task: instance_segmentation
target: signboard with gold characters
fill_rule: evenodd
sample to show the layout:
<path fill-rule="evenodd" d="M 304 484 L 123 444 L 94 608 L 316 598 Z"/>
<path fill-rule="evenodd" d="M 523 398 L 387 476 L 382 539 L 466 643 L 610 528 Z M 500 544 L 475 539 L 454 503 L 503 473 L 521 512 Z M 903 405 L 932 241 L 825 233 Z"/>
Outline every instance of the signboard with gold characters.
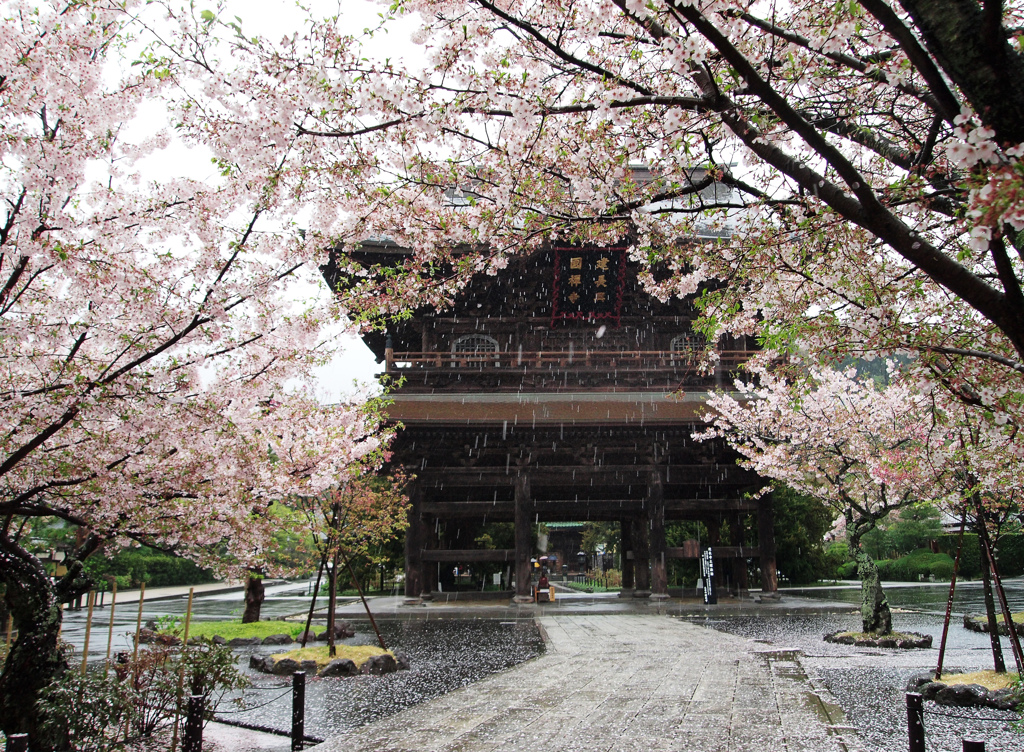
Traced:
<path fill-rule="evenodd" d="M 598 249 L 594 248 L 556 248 L 555 253 L 555 267 L 553 288 L 554 298 L 552 313 L 552 323 L 569 320 L 603 320 L 617 326 L 620 317 L 626 265 L 625 260 L 625 250 L 621 248 Z"/>

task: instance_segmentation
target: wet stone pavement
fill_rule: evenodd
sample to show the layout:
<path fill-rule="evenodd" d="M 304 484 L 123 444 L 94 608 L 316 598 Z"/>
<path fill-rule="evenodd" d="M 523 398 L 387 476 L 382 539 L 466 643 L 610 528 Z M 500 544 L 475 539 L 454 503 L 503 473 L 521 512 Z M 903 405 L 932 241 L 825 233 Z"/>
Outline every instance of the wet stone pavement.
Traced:
<path fill-rule="evenodd" d="M 368 725 L 345 732 L 314 748 L 320 752 L 485 752 L 492 750 L 535 752 L 629 752 L 669 750 L 825 752 L 862 750 L 861 740 L 848 728 L 823 683 L 807 677 L 798 654 L 662 616 L 628 615 L 543 616 L 538 621 L 548 638 L 547 652 L 532 661 Z"/>

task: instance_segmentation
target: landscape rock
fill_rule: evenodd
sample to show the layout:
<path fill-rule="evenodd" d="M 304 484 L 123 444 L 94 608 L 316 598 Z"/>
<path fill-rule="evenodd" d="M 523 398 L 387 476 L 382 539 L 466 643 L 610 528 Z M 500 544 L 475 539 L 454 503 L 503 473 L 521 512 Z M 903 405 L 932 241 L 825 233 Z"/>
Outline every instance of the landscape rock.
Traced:
<path fill-rule="evenodd" d="M 346 639 L 354 636 L 355 632 L 347 621 L 339 621 L 334 624 L 335 639 Z M 318 634 L 316 639 L 323 641 L 328 640 L 328 631 L 325 629 L 324 631 Z"/>
<path fill-rule="evenodd" d="M 948 685 L 938 690 L 934 697 L 935 702 L 943 705 L 961 707 L 984 706 L 988 693 L 984 687 L 974 684 L 966 685 Z"/>
<path fill-rule="evenodd" d="M 931 635 L 916 635 L 915 637 L 908 639 L 906 638 L 897 640 L 895 647 L 902 649 L 927 648 L 931 647 L 933 639 Z"/>
<path fill-rule="evenodd" d="M 253 653 L 250 657 L 249 664 L 249 668 L 266 673 L 269 673 L 269 669 L 267 665 L 267 657 Z"/>
<path fill-rule="evenodd" d="M 351 676 L 360 674 L 359 669 L 351 659 L 342 658 L 334 660 L 321 669 L 317 676 L 324 677 Z"/>
<path fill-rule="evenodd" d="M 273 663 L 271 673 L 278 675 L 290 675 L 297 671 L 302 670 L 302 666 L 299 662 L 289 658 L 284 658 Z M 269 658 L 267 663 L 270 663 Z"/>
<path fill-rule="evenodd" d="M 306 643 L 316 641 L 317 638 L 315 633 L 311 630 L 301 632 L 294 638 L 295 642 L 303 643 L 304 635 Z"/>
<path fill-rule="evenodd" d="M 989 628 L 987 618 L 982 618 L 977 615 L 965 614 L 963 618 L 963 626 L 968 630 L 980 633 L 989 633 Z M 1009 630 L 1001 614 L 997 618 L 997 629 L 999 634 L 1003 636 L 1009 636 Z M 1014 623 L 1015 630 L 1019 636 L 1024 636 L 1024 625 Z"/>
<path fill-rule="evenodd" d="M 227 641 L 224 637 L 219 635 L 214 635 L 211 640 L 212 643 L 218 645 L 226 645 Z"/>
<path fill-rule="evenodd" d="M 947 685 L 941 682 L 931 681 L 919 687 L 917 691 L 921 694 L 923 699 L 928 700 L 934 700 L 939 691 L 947 687 Z"/>
<path fill-rule="evenodd" d="M 950 685 L 942 681 L 934 681 L 934 671 L 914 673 L 908 680 L 905 691 L 921 693 L 923 700 L 931 700 L 942 705 L 962 707 L 988 707 L 1001 710 L 1015 710 L 1019 704 L 1011 688 L 990 691 L 978 684 L 960 685 Z"/>
<path fill-rule="evenodd" d="M 157 643 L 157 644 L 173 646 L 181 644 L 181 639 L 177 636 L 159 633 L 147 628 L 144 628 L 139 631 L 139 642 L 143 644 Z"/>
<path fill-rule="evenodd" d="M 904 633 L 873 636 L 855 636 L 838 632 L 830 634 L 826 634 L 823 639 L 828 643 L 851 645 L 864 647 L 910 649 L 931 647 L 933 638 L 929 635 L 914 633 Z"/>
<path fill-rule="evenodd" d="M 988 693 L 986 700 L 988 707 L 1000 710 L 1015 710 L 1019 704 L 1014 696 L 1013 690 L 1009 688 L 996 690 Z"/>
<path fill-rule="evenodd" d="M 908 680 L 906 687 L 906 691 L 910 692 L 919 691 L 918 688 L 924 685 L 935 681 L 934 677 L 935 677 L 934 671 L 924 671 L 913 674 Z"/>
<path fill-rule="evenodd" d="M 400 650 L 395 650 L 394 653 L 397 664 L 399 670 L 411 670 L 411 665 L 410 660 L 405 652 Z"/>
<path fill-rule="evenodd" d="M 361 673 L 375 675 L 380 675 L 393 672 L 398 670 L 398 665 L 394 657 L 389 654 L 382 654 L 380 655 L 372 656 L 361 666 Z"/>
<path fill-rule="evenodd" d="M 227 642 L 227 645 L 232 648 L 243 647 L 257 645 L 261 644 L 261 639 L 258 637 L 247 638 L 239 637 L 238 638 L 234 638 Z"/>
<path fill-rule="evenodd" d="M 851 645 L 855 644 L 855 638 L 851 636 L 838 633 L 835 634 L 825 635 L 824 640 L 831 643 L 838 644 Z"/>
<path fill-rule="evenodd" d="M 290 644 L 293 642 L 293 638 L 288 634 L 281 633 L 268 636 L 262 640 L 261 644 L 266 645 L 281 645 Z"/>
<path fill-rule="evenodd" d="M 301 661 L 300 666 L 300 670 L 304 671 L 308 673 L 316 673 L 317 669 L 317 662 L 314 660 L 309 659 Z"/>

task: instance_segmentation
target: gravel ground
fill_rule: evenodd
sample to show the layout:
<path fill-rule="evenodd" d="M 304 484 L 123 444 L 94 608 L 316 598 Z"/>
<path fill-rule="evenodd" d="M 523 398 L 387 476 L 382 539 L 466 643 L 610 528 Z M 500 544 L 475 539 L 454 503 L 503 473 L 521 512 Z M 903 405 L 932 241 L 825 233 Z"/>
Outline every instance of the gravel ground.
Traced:
<path fill-rule="evenodd" d="M 402 649 L 409 657 L 413 669 L 377 677 L 354 677 L 343 680 L 308 678 L 306 693 L 306 735 L 322 738 L 391 715 L 421 702 L 470 684 L 492 673 L 506 669 L 540 654 L 543 650 L 543 641 L 533 621 L 501 622 L 482 620 L 382 621 L 378 623 L 389 648 Z M 223 704 L 222 717 L 282 730 L 290 729 L 291 713 L 290 697 L 286 697 L 248 712 L 238 712 L 227 703 Z M 282 692 L 257 690 L 247 691 L 246 704 L 257 705 L 287 692 L 291 681 L 252 672 L 247 669 L 250 651 L 242 651 L 239 661 L 259 688 L 280 688 Z M 366 622 L 352 622 L 357 634 L 345 642 L 355 644 L 375 644 L 376 638 Z M 281 648 L 256 648 L 260 653 L 279 652 Z"/>
<path fill-rule="evenodd" d="M 802 661 L 809 677 L 820 679 L 846 714 L 846 722 L 857 728 L 870 752 L 890 752 L 905 748 L 907 737 L 904 692 L 907 681 L 914 673 L 935 669 L 943 619 L 933 613 L 897 612 L 894 616 L 895 629 L 932 634 L 934 648 L 910 650 L 863 648 L 825 643 L 822 635 L 842 629 L 859 629 L 858 615 L 750 616 L 716 619 L 690 619 L 695 623 L 768 644 L 802 650 L 804 654 Z M 1019 713 L 982 709 L 951 708 L 925 702 L 925 726 L 928 752 L 961 752 L 963 738 L 985 740 L 987 752 L 1021 752 L 1024 748 L 1024 727 L 1014 727 L 1021 717 Z M 970 671 L 993 667 L 988 636 L 969 632 L 956 620 L 951 624 L 943 671 Z M 1008 644 L 1004 638 L 1004 656 L 1011 668 L 1014 662 Z"/>

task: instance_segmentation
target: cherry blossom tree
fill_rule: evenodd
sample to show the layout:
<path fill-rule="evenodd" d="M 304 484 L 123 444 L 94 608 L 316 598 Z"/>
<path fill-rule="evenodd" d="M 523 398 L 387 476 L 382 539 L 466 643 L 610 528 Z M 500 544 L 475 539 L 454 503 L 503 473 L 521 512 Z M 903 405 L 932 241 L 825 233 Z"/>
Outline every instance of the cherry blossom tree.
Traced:
<path fill-rule="evenodd" d="M 220 19 L 215 9 L 194 24 L 189 11 L 166 10 L 181 30 L 149 48 L 148 66 L 173 93 L 169 106 L 184 137 L 206 143 L 228 176 L 261 176 L 276 198 L 308 206 L 307 244 L 337 244 L 336 260 L 349 308 L 376 322 L 419 304 L 447 305 L 472 274 L 500 272 L 510 257 L 553 242 L 628 243 L 650 290 L 660 296 L 699 294 L 708 343 L 725 334 L 758 335 L 768 347 L 834 362 L 838 357 L 913 353 L 918 377 L 940 385 L 1010 438 L 1004 449 L 1016 458 L 1024 455 L 1015 427 L 1021 422 L 1024 351 L 1019 149 L 1024 139 L 1014 107 L 1023 99 L 1019 4 L 960 0 L 937 7 L 917 0 L 841 3 L 642 0 L 396 0 L 386 7 L 393 16 L 420 14 L 424 64 L 407 69 L 394 59 L 368 60 L 340 18 L 310 19 L 302 31 L 275 42 L 245 34 L 243 21 Z M 366 237 L 388 237 L 413 251 L 400 267 L 365 269 L 348 255 Z"/>
<path fill-rule="evenodd" d="M 628 243 L 650 289 L 663 296 L 700 293 L 709 343 L 723 333 L 759 335 L 770 347 L 829 358 L 914 352 L 916 369 L 1012 436 L 1021 419 L 1024 354 L 1020 188 L 1024 67 L 1018 34 L 1022 24 L 1020 4 L 867 0 L 852 3 L 641 0 L 395 0 L 393 15 L 422 14 L 423 68 L 403 69 L 395 60 L 361 62 L 335 17 L 275 44 L 248 38 L 235 21 L 224 27 L 231 56 L 216 74 L 225 107 L 205 114 L 210 128 L 239 144 L 288 142 L 304 154 L 302 171 L 280 171 L 279 190 L 302 190 L 323 215 L 346 212 L 347 240 L 384 235 L 415 251 L 404 267 L 368 271 L 337 255 L 351 301 L 371 317 L 392 315 L 411 303 L 446 304 L 470 275 L 499 272 L 511 256 L 550 242 Z M 229 164 L 262 170 L 266 153 L 241 146 Z M 1016 438 L 1005 449 L 1019 458 L 1024 450 Z"/>
<path fill-rule="evenodd" d="M 181 136 L 210 148 L 228 180 L 253 179 L 281 202 L 301 202 L 309 209 L 306 248 L 338 242 L 335 255 L 348 307 L 377 322 L 423 302 L 444 307 L 473 274 L 499 272 L 512 256 L 554 241 L 604 244 L 626 240 L 650 290 L 661 296 L 698 294 L 709 343 L 722 334 L 755 334 L 771 349 L 832 362 L 843 355 L 913 354 L 906 376 L 937 387 L 964 405 L 988 438 L 980 445 L 1001 455 L 976 462 L 1020 461 L 1024 332 L 1019 174 L 1023 72 L 1020 4 L 867 0 L 855 3 L 640 0 L 396 0 L 387 7 L 392 15 L 420 14 L 424 65 L 406 69 L 397 60 L 367 60 L 339 17 L 316 20 L 278 42 L 248 36 L 241 22 L 164 6 L 178 30 L 150 45 L 144 68 L 163 84 Z M 368 236 L 388 237 L 413 251 L 401 267 L 364 269 L 346 254 Z"/>
<path fill-rule="evenodd" d="M 263 520 L 238 517 L 251 500 L 328 489 L 357 447 L 362 428 L 283 390 L 327 353 L 318 335 L 326 311 L 283 301 L 285 283 L 324 262 L 324 248 L 333 247 L 348 311 L 373 323 L 425 302 L 445 306 L 470 276 L 501 271 L 510 257 L 552 242 L 628 243 L 650 290 L 662 296 L 699 294 L 709 343 L 724 333 L 757 335 L 770 348 L 818 358 L 912 352 L 915 377 L 957 398 L 1007 460 L 1022 459 L 1024 352 L 1020 188 L 1024 85 L 1019 4 L 867 0 L 852 3 L 643 0 L 394 0 L 390 14 L 421 13 L 425 66 L 407 69 L 394 60 L 370 60 L 339 18 L 315 20 L 277 42 L 245 34 L 243 21 L 220 19 L 218 7 L 112 0 L 34 4 L 12 0 L 1 4 L 7 37 L 0 53 L 0 187 L 6 207 L 0 221 L 0 393 L 5 421 L 0 458 L 5 541 L 17 543 L 21 518 L 51 507 L 94 532 L 79 557 L 110 537 L 133 536 L 197 551 L 221 533 L 251 534 Z M 213 180 L 145 180 L 148 155 L 179 143 L 208 156 L 217 169 Z M 368 236 L 388 236 L 413 251 L 402 268 L 364 269 L 346 253 Z M 39 613 L 85 586 L 74 565 L 67 580 L 29 607 Z M 152 101 L 171 125 L 154 136 L 132 127 Z M 5 571 L 35 566 L 4 542 Z M 31 697 L 10 692 L 0 677 L 5 703 Z"/>
<path fill-rule="evenodd" d="M 710 428 L 697 438 L 724 437 L 742 456 L 741 464 L 768 478 L 829 503 L 840 517 L 862 582 L 862 631 L 887 635 L 892 629 L 891 615 L 874 562 L 861 545 L 862 538 L 884 517 L 913 503 L 959 498 L 947 490 L 946 433 L 934 427 L 928 398 L 901 382 L 880 389 L 870 380 L 858 379 L 854 370 L 811 369 L 802 380 L 794 380 L 760 365 L 754 368 L 759 384 L 737 381 L 737 395 L 721 393 L 708 400 Z"/>
<path fill-rule="evenodd" d="M 158 32 L 147 3 L 109 0 L 76 0 L 65 3 L 0 2 L 5 35 L 0 54 L 0 365 L 0 578 L 18 633 L 0 676 L 0 716 L 4 733 L 28 732 L 32 749 L 49 750 L 36 703 L 39 691 L 67 666 L 58 645 L 62 605 L 92 588 L 81 561 L 108 543 L 137 542 L 183 553 L 205 564 L 244 572 L 270 541 L 269 503 L 296 494 L 318 494 L 343 482 L 355 463 L 371 464 L 387 443 L 376 412 L 354 405 L 325 407 L 311 395 L 312 373 L 335 348 L 322 329 L 341 315 L 335 303 L 309 292 L 326 245 L 298 231 L 295 195 L 277 192 L 274 169 L 288 159 L 289 142 L 262 144 L 263 169 L 227 163 L 201 114 L 203 84 L 197 73 L 186 93 L 184 66 L 202 72 L 198 53 L 186 62 L 159 57 L 154 49 L 185 49 L 208 30 L 213 16 L 199 12 L 175 16 L 166 37 Z M 68 555 L 68 573 L 51 581 L 28 541 L 30 522 L 39 517 L 54 517 L 80 529 L 80 545 Z M 154 155 L 174 160 L 178 141 L 219 161 L 213 180 L 147 180 Z M 155 133 L 138 122 L 152 115 L 151 101 L 178 108 L 176 127 Z M 300 297 L 290 285 L 305 278 Z"/>

